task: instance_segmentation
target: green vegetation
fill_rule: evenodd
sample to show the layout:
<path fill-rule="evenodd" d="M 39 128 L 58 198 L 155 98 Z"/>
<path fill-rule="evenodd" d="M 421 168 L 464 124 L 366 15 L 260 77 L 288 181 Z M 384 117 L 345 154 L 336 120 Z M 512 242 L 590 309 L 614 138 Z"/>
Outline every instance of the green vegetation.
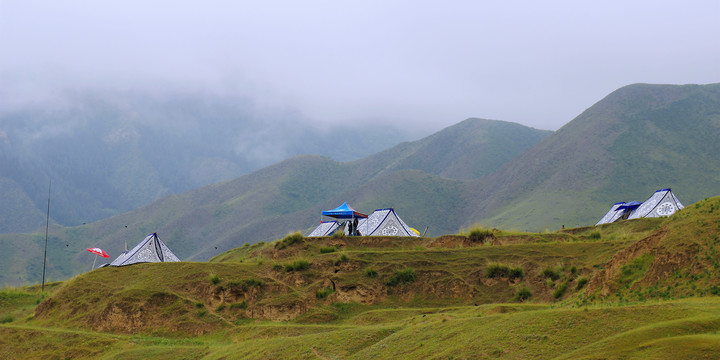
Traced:
<path fill-rule="evenodd" d="M 524 269 L 521 267 L 512 267 L 507 265 L 497 264 L 489 264 L 486 268 L 485 273 L 486 277 L 491 278 L 507 278 L 511 279 L 522 278 L 524 275 Z"/>
<path fill-rule="evenodd" d="M 303 242 L 303 236 L 301 233 L 297 232 L 288 235 L 281 240 L 275 243 L 275 247 L 279 250 L 283 249 L 294 244 Z"/>
<path fill-rule="evenodd" d="M 279 252 L 274 243 L 231 250 L 208 263 L 164 263 L 101 268 L 48 288 L 42 295 L 36 286 L 0 290 L 0 359 L 17 353 L 27 358 L 156 358 L 164 356 L 199 358 L 470 358 L 483 357 L 555 359 L 612 358 L 712 358 L 720 349 L 717 333 L 720 329 L 720 225 L 720 198 L 709 199 L 671 218 L 629 221 L 602 227 L 543 233 L 496 232 L 492 244 L 470 243 L 466 237 L 344 239 L 342 248 L 349 260 L 337 268 L 334 264 L 341 254 L 320 254 L 317 249 L 339 243 L 333 238 L 318 238 L 307 244 Z M 313 264 L 302 271 L 275 271 L 275 265 L 303 261 Z M 523 276 L 508 281 L 513 268 L 521 268 Z M 143 322 L 127 321 L 143 311 Z M 500 269 L 489 272 L 509 275 L 488 277 L 488 268 Z M 602 233 L 599 239 L 589 238 L 593 230 Z M 207 280 L 214 275 L 221 279 L 216 285 Z M 275 261 L 258 262 L 258 257 Z"/>
<path fill-rule="evenodd" d="M 336 251 L 336 247 L 332 246 L 328 246 L 330 247 L 320 247 L 319 252 L 322 254 L 331 253 Z"/>
<path fill-rule="evenodd" d="M 326 287 L 326 288 L 321 289 L 316 292 L 316 298 L 319 299 L 323 299 L 336 291 L 334 289 L 330 287 Z"/>
<path fill-rule="evenodd" d="M 301 271 L 310 268 L 311 263 L 309 261 L 305 260 L 296 260 L 291 263 L 285 264 L 283 268 L 285 272 Z"/>
<path fill-rule="evenodd" d="M 390 286 L 395 286 L 401 284 L 409 283 L 414 282 L 417 278 L 416 271 L 412 268 L 406 268 L 399 270 L 395 270 L 389 278 L 385 281 L 385 285 Z"/>

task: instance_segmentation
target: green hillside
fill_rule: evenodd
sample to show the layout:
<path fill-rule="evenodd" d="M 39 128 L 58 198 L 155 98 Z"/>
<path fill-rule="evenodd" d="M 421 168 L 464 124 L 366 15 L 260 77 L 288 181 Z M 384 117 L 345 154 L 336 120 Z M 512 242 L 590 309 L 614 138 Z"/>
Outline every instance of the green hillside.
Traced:
<path fill-rule="evenodd" d="M 619 201 L 644 201 L 658 189 L 671 187 L 683 204 L 689 204 L 720 193 L 720 162 L 716 156 L 720 149 L 720 84 L 675 86 L 637 84 L 619 89 L 588 109 L 568 124 L 476 185 L 476 192 L 479 206 L 472 210 L 476 219 L 481 219 L 484 224 L 506 228 L 539 230 L 558 228 L 562 225 L 592 224 L 609 209 L 610 205 Z"/>
<path fill-rule="evenodd" d="M 410 159 L 424 158 L 438 147 L 437 138 L 447 139 L 449 144 L 459 134 L 476 145 L 482 143 L 481 150 L 468 150 L 478 163 L 498 162 L 497 153 L 505 154 L 501 159 L 508 160 L 549 133 L 510 123 L 475 119 L 470 119 L 426 139 L 413 143 L 406 143 L 366 159 L 343 163 L 319 156 L 298 156 L 236 179 L 165 197 L 149 205 L 127 213 L 86 225 L 70 228 L 52 228 L 50 235 L 50 276 L 58 280 L 85 270 L 92 261 L 92 255 L 84 252 L 84 248 L 99 246 L 115 257 L 123 250 L 126 240 L 131 247 L 149 233 L 156 231 L 182 259 L 205 260 L 221 252 L 244 243 L 273 240 L 295 230 L 308 231 L 316 226 L 321 210 L 333 208 L 346 201 L 360 211 L 370 213 L 376 208 L 395 207 L 405 222 L 419 229 L 429 226 L 428 234 L 432 236 L 458 232 L 470 194 L 464 181 L 439 176 L 464 166 L 468 159 L 459 156 L 445 159 L 433 174 L 404 166 Z M 44 243 L 44 232 L 42 236 L 15 234 L 0 235 L 0 248 L 14 249 L 0 252 L 12 261 L 12 271 L 0 273 L 0 283 L 21 284 L 40 280 L 35 264 L 42 264 L 42 251 L 37 251 Z M 421 168 L 430 164 L 412 160 Z"/>
<path fill-rule="evenodd" d="M 107 92 L 60 94 L 55 102 L 0 109 L 0 198 L 4 199 L 0 212 L 0 233 L 32 232 L 44 227 L 49 179 L 53 182 L 51 221 L 66 226 L 74 226 L 93 222 L 136 209 L 168 195 L 235 178 L 299 154 L 323 154 L 342 162 L 359 159 L 418 136 L 409 129 L 401 131 L 391 126 L 378 130 L 354 124 L 320 127 L 297 114 L 273 114 L 257 108 L 246 99 L 208 94 L 143 94 L 130 91 L 121 93 Z M 341 138 L 344 152 L 335 152 Z"/>
<path fill-rule="evenodd" d="M 51 233 L 50 276 L 58 280 L 82 271 L 93 260 L 84 247 L 101 246 L 114 256 L 123 250 L 126 241 L 132 246 L 149 233 L 156 231 L 182 259 L 202 261 L 241 244 L 276 239 L 292 231 L 309 232 L 318 222 L 321 210 L 333 208 L 346 201 L 361 212 L 370 213 L 376 208 L 393 207 L 408 224 L 432 236 L 453 233 L 476 224 L 505 229 L 540 231 L 594 224 L 615 201 L 643 201 L 659 188 L 671 187 L 685 206 L 720 193 L 719 162 L 710 155 L 718 152 L 720 101 L 720 84 L 698 86 L 632 85 L 618 90 L 588 109 L 561 129 L 551 134 L 507 122 L 469 119 L 419 141 L 403 144 L 361 160 L 340 162 L 319 156 L 298 156 L 236 179 L 165 197 L 149 205 L 118 216 L 75 228 L 54 228 Z M 21 284 L 40 280 L 36 264 L 40 263 L 42 235 L 7 234 L 0 237 L 0 246 L 15 250 L 0 252 L 14 256 L 11 272 L 0 273 L 1 283 Z"/>
<path fill-rule="evenodd" d="M 670 218 L 643 219 L 546 233 L 524 233 L 475 229 L 464 235 L 423 238 L 348 237 L 308 238 L 290 236 L 274 242 L 250 244 L 221 253 L 209 262 L 161 263 L 99 269 L 52 286 L 42 295 L 35 286 L 0 290 L 0 357 L 39 358 L 54 356 L 77 358 L 165 358 L 218 359 L 222 358 L 457 359 L 482 358 L 539 359 L 709 358 L 720 351 L 720 317 L 720 278 L 717 267 L 717 240 L 720 235 L 720 197 L 714 197 L 684 209 Z"/>

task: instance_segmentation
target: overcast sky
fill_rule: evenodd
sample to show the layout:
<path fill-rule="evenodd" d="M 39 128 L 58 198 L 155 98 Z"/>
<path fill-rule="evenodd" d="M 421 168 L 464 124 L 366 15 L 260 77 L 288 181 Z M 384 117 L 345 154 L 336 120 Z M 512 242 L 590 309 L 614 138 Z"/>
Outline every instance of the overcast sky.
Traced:
<path fill-rule="evenodd" d="M 720 1 L 390 1 L 211 1 L 144 1 L 128 0 L 78 1 L 0 0 L 0 94 L 6 106 L 66 89 L 139 89 L 228 93 L 248 97 L 261 106 L 293 109 L 318 122 L 385 121 L 434 131 L 472 116 L 511 121 L 538 128 L 556 130 L 616 88 L 633 83 L 706 84 L 720 81 Z"/>

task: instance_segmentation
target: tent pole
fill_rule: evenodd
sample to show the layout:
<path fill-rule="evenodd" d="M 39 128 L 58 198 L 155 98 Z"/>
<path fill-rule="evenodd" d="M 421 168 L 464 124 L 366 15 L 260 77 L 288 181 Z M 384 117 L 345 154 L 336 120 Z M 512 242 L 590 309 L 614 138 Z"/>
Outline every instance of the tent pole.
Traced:
<path fill-rule="evenodd" d="M 91 271 L 94 270 L 94 267 L 98 256 L 96 254 L 96 256 L 93 263 L 91 270 Z"/>

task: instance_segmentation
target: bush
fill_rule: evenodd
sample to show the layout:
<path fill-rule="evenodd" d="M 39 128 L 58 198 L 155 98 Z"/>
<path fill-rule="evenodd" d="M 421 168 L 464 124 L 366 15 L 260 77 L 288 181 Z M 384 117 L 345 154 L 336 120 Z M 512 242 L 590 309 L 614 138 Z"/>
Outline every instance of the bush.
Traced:
<path fill-rule="evenodd" d="M 553 296 L 555 299 L 559 299 L 563 295 L 566 290 L 567 286 L 567 282 L 562 282 L 553 293 Z"/>
<path fill-rule="evenodd" d="M 279 264 L 274 264 L 272 268 L 275 271 L 281 271 L 283 270 L 283 266 Z"/>
<path fill-rule="evenodd" d="M 562 272 L 558 269 L 547 268 L 543 270 L 542 275 L 546 278 L 548 278 L 554 281 L 557 280 L 562 276 Z"/>
<path fill-rule="evenodd" d="M 230 311 L 231 310 L 238 309 L 247 309 L 248 306 L 245 300 L 240 303 L 234 303 L 229 306 Z"/>
<path fill-rule="evenodd" d="M 334 264 L 335 266 L 339 265 L 344 262 L 348 261 L 348 258 L 346 254 L 342 254 L 335 262 Z"/>
<path fill-rule="evenodd" d="M 216 312 L 220 312 L 225 311 L 223 310 L 227 307 L 226 306 L 225 304 L 221 304 L 216 307 Z"/>
<path fill-rule="evenodd" d="M 488 238 L 493 238 L 494 236 L 493 231 L 489 229 L 484 229 L 480 227 L 476 228 L 471 229 L 468 235 L 468 239 L 474 242 L 481 242 Z"/>
<path fill-rule="evenodd" d="M 592 239 L 597 240 L 601 238 L 601 236 L 600 232 L 596 231 L 589 234 L 589 238 Z"/>
<path fill-rule="evenodd" d="M 528 299 L 532 296 L 532 294 L 530 290 L 527 286 L 523 285 L 523 286 L 519 288 L 516 294 L 515 298 L 520 301 L 524 301 Z"/>
<path fill-rule="evenodd" d="M 13 316 L 11 315 L 4 315 L 0 320 L 0 324 L 3 324 L 12 322 L 15 320 Z"/>
<path fill-rule="evenodd" d="M 365 271 L 365 276 L 372 278 L 374 278 L 378 276 L 378 274 L 377 270 L 370 268 Z"/>
<path fill-rule="evenodd" d="M 309 261 L 305 260 L 297 260 L 292 263 L 284 265 L 284 268 L 285 272 L 301 271 L 309 268 L 311 264 Z"/>
<path fill-rule="evenodd" d="M 337 249 L 333 246 L 329 247 L 319 247 L 321 248 L 319 250 L 321 254 L 330 253 L 337 251 L 335 250 Z"/>
<path fill-rule="evenodd" d="M 280 249 L 284 249 L 286 247 L 303 241 L 303 236 L 301 233 L 297 232 L 296 233 L 290 234 L 275 244 L 275 247 L 280 250 Z"/>
<path fill-rule="evenodd" d="M 508 279 L 522 278 L 524 275 L 524 269 L 521 267 L 515 267 L 513 268 L 507 265 L 495 264 L 489 264 L 486 268 L 486 277 L 491 278 L 510 278 Z"/>
<path fill-rule="evenodd" d="M 240 288 L 246 291 L 253 287 L 262 287 L 264 283 L 262 280 L 255 279 L 253 278 L 248 278 L 250 279 L 246 279 L 238 281 L 232 281 L 227 284 L 228 289 L 229 288 Z"/>
<path fill-rule="evenodd" d="M 205 307 L 205 305 L 204 304 L 200 302 L 196 302 L 195 305 L 196 308 L 201 309 Z"/>
<path fill-rule="evenodd" d="M 411 268 L 406 268 L 401 270 L 395 270 L 385 283 L 385 285 L 390 286 L 395 286 L 400 284 L 414 282 L 417 278 L 415 270 Z"/>
<path fill-rule="evenodd" d="M 211 275 L 209 279 L 212 284 L 216 285 L 220 283 L 221 281 L 221 280 L 218 275 Z"/>
<path fill-rule="evenodd" d="M 325 298 L 334 292 L 336 291 L 330 287 L 326 287 L 326 288 L 319 290 L 316 293 L 316 298 L 319 299 L 323 299 Z"/>
<path fill-rule="evenodd" d="M 577 279 L 577 285 L 576 289 L 579 290 L 583 288 L 588 282 L 589 281 L 587 277 L 582 276 Z"/>

